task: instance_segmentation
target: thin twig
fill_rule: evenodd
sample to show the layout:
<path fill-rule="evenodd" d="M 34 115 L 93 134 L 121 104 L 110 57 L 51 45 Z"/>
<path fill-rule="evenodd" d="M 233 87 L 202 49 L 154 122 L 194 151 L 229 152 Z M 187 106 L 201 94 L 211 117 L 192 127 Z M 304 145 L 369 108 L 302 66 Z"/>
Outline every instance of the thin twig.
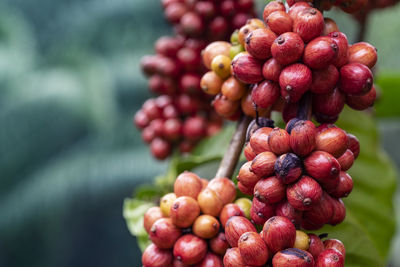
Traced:
<path fill-rule="evenodd" d="M 365 40 L 366 31 L 368 22 L 368 13 L 364 13 L 360 16 L 359 21 L 359 25 L 357 37 L 357 42 L 361 42 Z"/>
<path fill-rule="evenodd" d="M 216 174 L 215 177 L 226 177 L 231 179 L 235 169 L 244 145 L 247 128 L 249 124 L 252 119 L 247 116 L 242 116 L 239 121 L 228 148 L 224 155 Z"/>

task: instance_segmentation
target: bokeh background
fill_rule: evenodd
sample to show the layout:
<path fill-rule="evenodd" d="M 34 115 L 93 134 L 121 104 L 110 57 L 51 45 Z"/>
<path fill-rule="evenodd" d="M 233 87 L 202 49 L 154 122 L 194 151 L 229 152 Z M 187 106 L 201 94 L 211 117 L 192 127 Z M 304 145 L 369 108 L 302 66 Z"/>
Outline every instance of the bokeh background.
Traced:
<path fill-rule="evenodd" d="M 152 52 L 153 42 L 162 35 L 171 33 L 171 28 L 165 22 L 158 0 L 0 0 L 0 266 L 62 267 L 67 266 L 140 266 L 140 253 L 134 238 L 129 233 L 122 215 L 123 199 L 129 196 L 138 185 L 149 181 L 156 175 L 165 171 L 167 163 L 154 161 L 131 122 L 134 113 L 149 95 L 145 78 L 141 75 L 138 65 L 141 56 Z M 400 104 L 400 53 L 398 49 L 400 26 L 400 5 L 374 14 L 369 23 L 366 39 L 379 49 L 378 73 L 391 77 L 391 91 L 381 94 L 389 99 L 377 114 L 382 143 L 398 167 L 400 166 Z M 328 16 L 336 18 L 340 28 L 353 40 L 357 29 L 348 16 L 330 11 Z M 400 266 L 400 256 L 394 252 L 400 250 L 400 238 L 396 237 L 392 247 L 391 266 Z M 397 217 L 399 217 L 400 196 L 396 200 Z M 259 0 L 257 5 L 262 6 L 266 1 Z"/>

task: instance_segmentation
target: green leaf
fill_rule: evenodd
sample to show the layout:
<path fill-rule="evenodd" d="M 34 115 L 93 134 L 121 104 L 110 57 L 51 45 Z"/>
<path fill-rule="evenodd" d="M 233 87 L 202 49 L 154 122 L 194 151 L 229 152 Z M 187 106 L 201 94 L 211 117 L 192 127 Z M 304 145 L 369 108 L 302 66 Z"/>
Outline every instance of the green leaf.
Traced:
<path fill-rule="evenodd" d="M 381 97 L 377 100 L 375 105 L 377 114 L 380 117 L 400 117 L 400 105 L 398 105 L 398 101 L 400 98 L 400 91 L 398 90 L 400 86 L 400 73 L 381 73 L 375 82 L 378 86 L 381 91 Z"/>

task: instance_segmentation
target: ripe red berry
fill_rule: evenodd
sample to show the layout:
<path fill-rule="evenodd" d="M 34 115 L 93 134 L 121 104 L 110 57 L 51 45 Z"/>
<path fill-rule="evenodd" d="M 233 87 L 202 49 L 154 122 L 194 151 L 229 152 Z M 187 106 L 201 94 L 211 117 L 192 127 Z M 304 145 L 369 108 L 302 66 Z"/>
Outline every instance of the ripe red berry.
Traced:
<path fill-rule="evenodd" d="M 324 193 L 320 201 L 309 210 L 305 211 L 303 214 L 303 222 L 302 227 L 307 230 L 316 230 L 322 227 L 324 224 L 329 223 L 333 215 L 333 206 L 331 202 L 331 198 L 324 191 Z"/>
<path fill-rule="evenodd" d="M 314 8 L 308 8 L 299 12 L 293 19 L 293 31 L 299 34 L 305 43 L 309 42 L 315 38 L 321 35 L 324 29 L 324 20 L 323 16 L 320 11 Z"/>
<path fill-rule="evenodd" d="M 213 17 L 214 16 L 216 12 L 216 8 L 214 4 L 212 2 L 200 1 L 202 2 L 198 1 L 200 2 L 196 2 L 194 8 L 195 12 L 205 19 L 209 19 Z"/>
<path fill-rule="evenodd" d="M 355 95 L 346 95 L 346 104 L 353 109 L 358 110 L 364 110 L 370 107 L 374 104 L 376 97 L 376 91 L 375 86 L 372 86 L 371 90 L 367 93 L 363 95 L 359 96 Z"/>
<path fill-rule="evenodd" d="M 290 152 L 291 148 L 290 147 L 290 136 L 287 132 L 286 130 L 277 127 L 273 129 L 269 135 L 268 140 L 268 144 L 272 152 L 276 154 L 277 155 L 282 155 L 282 154 Z"/>
<path fill-rule="evenodd" d="M 308 156 L 304 161 L 305 169 L 307 173 L 318 181 L 324 182 L 324 181 L 337 178 L 340 172 L 340 165 L 338 161 L 330 154 L 326 152 L 322 151 L 315 151 Z"/>
<path fill-rule="evenodd" d="M 163 217 L 163 213 L 162 213 L 160 208 L 158 207 L 152 207 L 148 209 L 144 215 L 143 224 L 145 229 L 147 233 L 150 233 L 150 230 L 153 224 L 159 219 Z"/>
<path fill-rule="evenodd" d="M 313 69 L 321 69 L 326 68 L 333 62 L 337 55 L 338 49 L 337 45 L 333 39 L 327 36 L 322 36 L 316 38 L 309 42 L 305 48 L 303 56 L 303 62 L 308 66 Z"/>
<path fill-rule="evenodd" d="M 312 72 L 308 67 L 303 64 L 297 63 L 290 65 L 283 69 L 281 73 L 279 78 L 279 82 L 281 89 L 281 94 L 284 99 L 288 102 L 295 102 L 299 101 L 302 95 L 310 88 L 312 81 Z"/>
<path fill-rule="evenodd" d="M 337 83 L 339 79 L 339 72 L 335 66 L 331 64 L 326 68 L 317 70 L 313 70 L 312 75 L 313 80 L 310 88 L 311 92 L 318 94 L 326 94 L 332 92 L 336 86 Z"/>
<path fill-rule="evenodd" d="M 294 20 L 297 17 L 298 13 L 302 11 L 311 7 L 312 7 L 312 4 L 307 2 L 305 2 L 299 1 L 301 2 L 297 2 L 290 6 L 290 8 L 288 13 Z"/>
<path fill-rule="evenodd" d="M 200 36 L 203 32 L 205 28 L 204 22 L 203 21 L 199 15 L 193 12 L 187 12 L 181 17 L 180 21 L 180 25 L 182 28 L 183 32 L 189 36 Z"/>
<path fill-rule="evenodd" d="M 158 137 L 154 139 L 153 139 L 150 144 L 150 150 L 154 157 L 160 160 L 162 160 L 166 158 L 170 155 L 172 149 L 170 143 L 169 143 L 163 139 Z"/>
<path fill-rule="evenodd" d="M 331 201 L 333 205 L 333 215 L 330 222 L 331 225 L 336 225 L 340 223 L 345 219 L 346 213 L 346 209 L 344 204 L 342 200 L 340 199 L 331 198 Z"/>
<path fill-rule="evenodd" d="M 349 52 L 349 63 L 360 63 L 367 66 L 369 68 L 371 68 L 376 64 L 377 60 L 377 51 L 375 47 L 368 43 L 364 42 L 360 42 L 354 44 L 350 46 L 348 50 Z"/>
<path fill-rule="evenodd" d="M 244 164 L 241 167 L 238 174 L 237 179 L 239 181 L 244 185 L 250 187 L 254 187 L 255 185 L 261 178 L 255 174 L 250 170 L 252 162 L 250 161 L 249 161 Z"/>
<path fill-rule="evenodd" d="M 255 29 L 249 33 L 245 39 L 245 48 L 247 52 L 255 58 L 263 60 L 268 58 L 271 57 L 271 47 L 273 43 L 276 38 L 276 34 L 269 29 Z"/>
<path fill-rule="evenodd" d="M 308 251 L 312 255 L 314 259 L 317 259 L 320 253 L 325 249 L 324 246 L 323 242 L 321 240 L 317 235 L 313 234 L 309 234 L 310 242 L 310 243 Z"/>
<path fill-rule="evenodd" d="M 226 204 L 222 209 L 219 215 L 219 218 L 221 222 L 222 227 L 225 227 L 226 223 L 231 217 L 236 216 L 243 216 L 244 218 L 244 214 L 243 212 L 238 205 L 233 203 L 228 203 L 230 204 Z"/>
<path fill-rule="evenodd" d="M 263 80 L 262 71 L 262 62 L 253 57 L 253 56 L 244 54 L 236 58 L 232 61 L 232 65 L 234 76 L 241 81 L 245 83 L 252 84 L 257 83 Z"/>
<path fill-rule="evenodd" d="M 348 63 L 348 41 L 346 36 L 344 33 L 336 31 L 337 32 L 332 32 L 327 35 L 332 38 L 336 43 L 338 48 L 337 56 L 333 63 L 338 69 Z"/>
<path fill-rule="evenodd" d="M 360 145 L 359 141 L 356 136 L 355 136 L 351 134 L 347 134 L 348 136 L 349 144 L 348 149 L 349 149 L 353 152 L 354 158 L 355 159 L 357 158 L 360 152 Z"/>
<path fill-rule="evenodd" d="M 303 157 L 306 156 L 314 150 L 315 146 L 316 128 L 314 124 L 311 121 L 301 120 L 295 123 L 290 133 L 290 145 L 293 152 L 299 156 Z"/>
<path fill-rule="evenodd" d="M 202 138 L 206 135 L 206 121 L 203 117 L 197 116 L 193 117 L 191 117 L 186 119 L 183 126 L 183 134 L 187 139 L 192 140 L 198 140 Z"/>
<path fill-rule="evenodd" d="M 343 66 L 340 70 L 340 77 L 339 86 L 342 91 L 348 94 L 355 95 L 362 95 L 370 91 L 373 85 L 373 75 L 370 69 L 364 65 L 357 63 L 350 63 Z"/>
<path fill-rule="evenodd" d="M 262 108 L 268 108 L 272 106 L 279 97 L 280 95 L 280 89 L 278 84 L 274 82 L 266 80 L 264 80 L 264 81 L 256 85 L 253 89 L 251 93 L 251 97 L 254 103 L 258 106 Z"/>
<path fill-rule="evenodd" d="M 257 130 L 251 135 L 250 140 L 250 145 L 256 155 L 257 154 L 267 151 L 271 151 L 270 150 L 268 143 L 268 138 L 269 134 L 272 130 L 272 128 L 266 127 L 262 127 Z"/>
<path fill-rule="evenodd" d="M 254 188 L 254 196 L 259 200 L 262 202 L 270 204 L 276 203 L 284 199 L 286 192 L 286 187 L 281 180 L 275 177 L 276 176 L 272 176 L 267 178 L 262 179 L 258 182 L 257 183 Z"/>
<path fill-rule="evenodd" d="M 347 173 L 343 171 L 341 171 L 339 177 L 339 183 L 337 187 L 335 189 L 328 192 L 331 196 L 338 198 L 340 198 L 347 197 L 351 192 L 353 188 L 353 181 L 350 175 Z"/>
<path fill-rule="evenodd" d="M 239 181 L 237 185 L 238 188 L 240 192 L 241 192 L 246 195 L 251 196 L 253 195 L 254 191 L 254 186 L 247 186 L 243 184 Z"/>
<path fill-rule="evenodd" d="M 265 62 L 262 69 L 262 73 L 265 79 L 270 80 L 275 82 L 279 82 L 279 77 L 283 67 L 275 58 L 271 58 Z"/>
<path fill-rule="evenodd" d="M 267 19 L 271 13 L 272 13 L 276 11 L 285 11 L 286 9 L 283 3 L 284 2 L 278 1 L 270 1 L 265 7 L 263 11 L 263 16 L 264 22 L 268 23 L 267 22 Z"/>
<path fill-rule="evenodd" d="M 208 188 L 212 189 L 217 195 L 221 200 L 224 205 L 225 205 L 234 201 L 236 197 L 236 189 L 234 184 L 230 179 L 223 177 L 218 177 L 211 180 L 208 185 Z"/>
<path fill-rule="evenodd" d="M 258 200 L 257 198 L 253 198 L 252 205 L 250 211 L 250 216 L 253 223 L 257 225 L 264 225 L 265 222 L 270 218 L 275 215 L 275 206 L 273 205 L 267 204 Z"/>
<path fill-rule="evenodd" d="M 323 241 L 323 246 L 324 244 L 325 249 L 334 249 L 338 251 L 342 254 L 342 255 L 345 260 L 345 256 L 346 252 L 344 244 L 339 240 L 337 239 L 327 239 Z"/>
<path fill-rule="evenodd" d="M 225 255 L 224 256 L 223 261 L 224 267 L 246 267 L 246 265 L 239 251 L 239 249 L 238 247 L 234 247 L 227 250 Z"/>
<path fill-rule="evenodd" d="M 349 149 L 347 149 L 345 153 L 337 159 L 341 167 L 342 172 L 343 171 L 346 171 L 350 169 L 354 162 L 354 156 L 353 152 Z"/>
<path fill-rule="evenodd" d="M 196 200 L 190 197 L 186 196 L 181 196 L 176 199 L 173 203 L 171 207 L 170 213 L 170 217 L 175 225 L 181 228 L 185 228 L 191 226 L 200 213 L 200 209 L 199 205 Z"/>
<path fill-rule="evenodd" d="M 242 234 L 238 242 L 238 246 L 240 254 L 243 260 L 247 265 L 260 266 L 266 263 L 269 257 L 269 254 L 267 246 L 264 241 L 257 232 L 247 232 Z"/>
<path fill-rule="evenodd" d="M 316 267 L 343 267 L 344 265 L 344 259 L 340 252 L 336 250 L 332 249 L 326 249 L 319 255 L 317 260 L 316 261 Z"/>
<path fill-rule="evenodd" d="M 333 125 L 322 125 L 318 127 L 318 130 L 321 129 L 316 136 L 316 150 L 324 151 L 329 153 L 336 158 L 338 158 L 343 155 L 346 151 L 348 146 L 348 138 L 346 132 L 340 128 Z"/>
<path fill-rule="evenodd" d="M 279 251 L 284 249 L 293 247 L 295 241 L 296 235 L 296 230 L 292 222 L 288 219 L 284 217 L 278 216 L 272 217 L 264 224 L 262 232 L 262 236 L 270 251 L 273 255 Z"/>
<path fill-rule="evenodd" d="M 302 169 L 302 163 L 299 157 L 295 154 L 291 153 L 287 153 L 280 156 L 276 161 L 274 168 L 276 177 L 279 179 L 281 179 L 283 183 L 288 184 L 295 182 L 301 175 L 303 170 Z"/>
<path fill-rule="evenodd" d="M 237 247 L 238 245 L 238 241 L 241 235 L 247 232 L 256 232 L 256 230 L 254 226 L 249 220 L 244 217 L 240 216 L 232 216 L 227 222 L 225 226 L 225 235 L 227 240 L 231 247 Z"/>
<path fill-rule="evenodd" d="M 295 62 L 299 60 L 303 54 L 304 48 L 304 43 L 300 36 L 296 33 L 292 32 L 287 32 L 282 34 L 277 38 L 275 40 L 271 47 L 271 51 L 273 58 L 277 60 L 279 64 L 283 65 L 287 65 Z"/>
<path fill-rule="evenodd" d="M 301 223 L 302 217 L 302 211 L 296 209 L 292 206 L 290 205 L 288 201 L 284 200 L 286 201 L 281 202 L 276 205 L 275 212 L 277 216 L 282 216 L 287 218 L 297 227 L 299 227 Z"/>
<path fill-rule="evenodd" d="M 172 3 L 167 6 L 166 7 L 164 13 L 167 20 L 172 23 L 178 23 L 182 17 L 187 11 L 185 4 L 177 2 L 178 3 Z"/>
<path fill-rule="evenodd" d="M 173 256 L 171 251 L 169 250 L 162 249 L 158 247 L 154 244 L 150 244 L 145 250 L 142 255 L 142 263 L 144 267 L 159 267 L 170 266 L 173 260 Z"/>
<path fill-rule="evenodd" d="M 269 27 L 274 33 L 279 34 L 277 35 L 282 34 L 286 32 L 291 32 L 293 27 L 293 20 L 290 16 L 290 15 L 285 12 L 287 11 L 274 11 L 274 12 L 270 14 L 267 18 L 266 22 Z"/>
<path fill-rule="evenodd" d="M 219 255 L 225 255 L 225 253 L 229 247 L 229 245 L 223 232 L 220 232 L 220 233 L 209 241 L 210 250 Z"/>
<path fill-rule="evenodd" d="M 311 209 L 314 206 L 318 204 L 321 199 L 322 195 L 322 189 L 320 185 L 312 178 L 307 176 L 303 176 L 302 178 L 295 183 L 291 185 L 289 185 L 286 191 L 287 199 L 291 206 L 295 207 L 294 208 L 302 211 Z"/>
<path fill-rule="evenodd" d="M 287 267 L 291 266 L 304 267 L 310 267 L 314 266 L 314 260 L 312 256 L 309 252 L 300 249 L 294 248 L 290 248 L 280 251 L 273 256 L 272 262 L 273 266 L 282 266 Z"/>
<path fill-rule="evenodd" d="M 245 157 L 248 161 L 252 161 L 255 157 L 256 155 L 251 147 L 250 143 L 247 143 L 244 148 L 244 153 Z"/>
<path fill-rule="evenodd" d="M 174 224 L 171 218 L 162 218 L 158 220 L 152 225 L 152 226 L 150 230 L 149 237 L 150 239 L 157 247 L 165 249 L 172 248 L 174 245 L 175 241 L 179 238 L 181 234 L 181 230 L 176 226 Z"/>
<path fill-rule="evenodd" d="M 323 35 L 327 35 L 331 33 L 331 32 L 335 32 L 339 31 L 338 25 L 336 23 L 333 19 L 325 17 L 324 20 L 325 25 L 324 27 L 324 31 Z"/>
<path fill-rule="evenodd" d="M 276 157 L 274 153 L 270 152 L 263 152 L 259 154 L 253 159 L 251 166 L 251 171 L 258 176 L 263 177 L 267 177 L 273 174 L 274 172 L 274 166 L 276 161 Z"/>
<path fill-rule="evenodd" d="M 175 244 L 173 250 L 174 257 L 180 261 L 185 264 L 195 264 L 201 261 L 205 256 L 207 252 L 207 245 L 206 241 L 194 235 L 190 234 L 186 234 L 178 239 Z"/>
<path fill-rule="evenodd" d="M 195 267 L 224 267 L 223 264 L 221 257 L 211 252 L 207 252 L 206 256 L 202 259 L 202 261 L 196 264 Z"/>
<path fill-rule="evenodd" d="M 202 189 L 202 183 L 200 179 L 196 174 L 191 172 L 186 171 L 182 173 L 176 178 L 174 185 L 174 192 L 177 197 L 184 196 L 188 196 L 194 198 L 192 199 L 197 199 L 198 194 L 199 194 Z"/>
<path fill-rule="evenodd" d="M 245 94 L 247 89 L 245 85 L 235 78 L 233 77 L 229 77 L 228 79 L 223 82 L 221 89 L 222 94 L 227 98 L 232 101 L 237 101 L 241 99 Z"/>

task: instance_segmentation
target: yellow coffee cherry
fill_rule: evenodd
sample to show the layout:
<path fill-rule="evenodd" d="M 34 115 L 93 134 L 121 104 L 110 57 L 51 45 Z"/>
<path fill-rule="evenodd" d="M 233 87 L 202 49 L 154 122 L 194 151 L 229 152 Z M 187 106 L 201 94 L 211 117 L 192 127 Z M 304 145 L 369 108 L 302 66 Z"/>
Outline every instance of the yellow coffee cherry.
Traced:
<path fill-rule="evenodd" d="M 160 203 L 160 208 L 162 213 L 165 217 L 169 217 L 170 213 L 170 210 L 173 203 L 176 199 L 177 198 L 175 194 L 173 193 L 168 193 L 161 198 Z"/>
<path fill-rule="evenodd" d="M 213 59 L 211 64 L 211 68 L 220 78 L 224 79 L 230 76 L 231 74 L 231 61 L 230 57 L 223 55 L 218 55 Z"/>
<path fill-rule="evenodd" d="M 296 230 L 296 237 L 295 241 L 294 248 L 296 248 L 304 250 L 308 250 L 310 241 L 309 235 L 304 232 L 299 230 Z"/>
<path fill-rule="evenodd" d="M 243 212 L 244 213 L 246 218 L 251 219 L 250 215 L 250 211 L 252 204 L 251 200 L 250 200 L 247 198 L 238 198 L 234 203 L 239 206 L 239 207 Z"/>

